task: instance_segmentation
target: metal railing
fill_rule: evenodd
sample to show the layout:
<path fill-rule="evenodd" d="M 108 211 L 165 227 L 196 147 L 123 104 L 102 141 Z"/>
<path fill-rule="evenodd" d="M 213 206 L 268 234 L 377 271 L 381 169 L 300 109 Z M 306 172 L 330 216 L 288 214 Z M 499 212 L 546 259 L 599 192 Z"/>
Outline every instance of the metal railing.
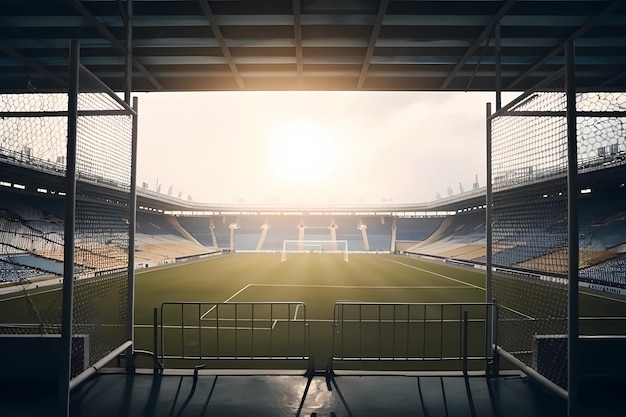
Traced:
<path fill-rule="evenodd" d="M 156 324 L 160 338 L 155 337 L 155 350 L 162 366 L 167 360 L 174 359 L 204 361 L 226 360 L 243 361 L 264 360 L 287 360 L 310 361 L 309 350 L 309 325 L 307 321 L 306 305 L 301 302 L 226 302 L 220 303 L 198 302 L 169 302 L 161 304 L 160 323 Z"/>
<path fill-rule="evenodd" d="M 405 367 L 408 362 L 431 362 L 429 370 L 437 369 L 469 371 L 468 361 L 485 363 L 483 369 L 488 370 L 493 360 L 493 345 L 489 340 L 493 331 L 497 313 L 496 304 L 486 303 L 374 303 L 338 302 L 334 308 L 332 357 L 328 367 L 332 370 L 336 363 L 361 362 L 378 362 L 373 366 L 379 369 L 384 368 L 384 362 L 403 362 Z M 439 367 L 436 363 L 451 362 Z"/>

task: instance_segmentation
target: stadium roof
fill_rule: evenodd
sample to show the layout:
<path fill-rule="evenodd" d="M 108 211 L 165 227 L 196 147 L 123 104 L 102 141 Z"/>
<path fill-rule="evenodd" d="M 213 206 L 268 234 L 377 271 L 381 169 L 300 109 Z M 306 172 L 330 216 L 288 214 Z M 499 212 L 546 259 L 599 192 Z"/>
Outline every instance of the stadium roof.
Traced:
<path fill-rule="evenodd" d="M 501 60 L 501 90 L 526 90 L 563 67 L 564 43 L 576 39 L 577 85 L 583 89 L 626 90 L 626 2 L 595 0 L 485 0 L 481 1 L 333 0 L 134 0 L 132 24 L 134 73 L 132 87 L 134 91 L 269 90 L 329 90 L 492 91 L 496 89 L 497 59 Z M 123 91 L 125 84 L 124 66 L 127 2 L 122 0 L 3 0 L 0 21 L 0 92 L 64 90 L 66 86 L 69 40 L 80 41 L 82 63 L 117 91 Z"/>

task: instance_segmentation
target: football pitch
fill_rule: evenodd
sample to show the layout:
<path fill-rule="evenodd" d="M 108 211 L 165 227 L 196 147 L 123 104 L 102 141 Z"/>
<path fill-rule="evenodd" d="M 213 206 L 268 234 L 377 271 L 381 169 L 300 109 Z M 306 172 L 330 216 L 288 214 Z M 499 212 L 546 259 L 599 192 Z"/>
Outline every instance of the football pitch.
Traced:
<path fill-rule="evenodd" d="M 313 357 L 316 369 L 324 368 L 332 356 L 346 369 L 442 369 L 442 359 L 453 359 L 443 369 L 461 369 L 460 355 L 463 350 L 473 359 L 469 369 L 484 369 L 486 331 L 485 318 L 490 310 L 485 305 L 485 274 L 483 270 L 397 255 L 351 254 L 347 263 L 341 254 L 292 254 L 282 263 L 280 253 L 245 253 L 227 255 L 137 272 L 135 290 L 135 349 L 154 351 L 154 313 L 157 308 L 158 333 L 157 349 L 168 368 L 191 367 L 204 363 L 209 367 L 267 368 L 271 369 L 306 368 L 305 358 Z M 625 334 L 626 300 L 616 295 L 581 289 L 580 312 L 581 334 Z M 509 320 L 534 321 L 532 306 L 524 305 L 530 291 L 541 291 L 541 284 L 511 276 L 512 299 L 507 316 Z M 0 315 L 2 323 L 38 323 L 23 296 L 13 294 L 0 297 Z M 60 310 L 60 291 L 57 286 L 32 290 L 29 298 L 47 322 Z M 116 323 L 120 308 L 113 294 L 98 300 L 100 324 Z M 151 367 L 151 363 L 142 357 L 140 367 Z M 464 331 L 468 337 L 464 347 Z"/>
<path fill-rule="evenodd" d="M 386 303 L 381 315 L 364 305 L 360 311 L 344 312 L 345 316 L 351 314 L 351 326 L 360 317 L 363 326 L 360 331 L 345 326 L 342 346 L 356 352 L 357 346 L 366 347 L 366 352 L 360 351 L 360 356 L 375 357 L 367 352 L 367 347 L 378 343 L 385 331 L 376 320 L 389 322 L 395 313 L 397 322 L 409 314 L 403 328 L 397 327 L 397 347 L 388 346 L 388 355 L 407 356 L 406 345 L 423 347 L 423 334 L 428 330 L 422 322 L 431 318 L 431 311 L 424 312 L 422 307 L 408 311 L 407 307 L 388 305 L 396 303 L 479 303 L 485 300 L 484 272 L 450 267 L 443 264 L 424 262 L 412 258 L 387 255 L 351 254 L 347 263 L 339 254 L 290 254 L 286 261 L 281 262 L 281 255 L 252 253 L 225 256 L 195 263 L 138 274 L 136 284 L 135 333 L 138 347 L 152 350 L 150 345 L 141 346 L 142 340 L 152 341 L 153 308 L 168 302 L 194 303 L 184 307 L 186 331 L 180 329 L 179 305 L 163 306 L 173 312 L 174 319 L 162 318 L 164 339 L 175 341 L 163 347 L 170 352 L 176 341 L 186 336 L 186 356 L 198 356 L 192 345 L 200 345 L 202 340 L 206 348 L 212 339 L 218 338 L 215 327 L 222 326 L 221 350 L 233 356 L 233 343 L 239 345 L 237 356 L 249 356 L 253 326 L 256 334 L 256 345 L 274 343 L 274 350 L 283 351 L 288 329 L 296 343 L 306 336 L 306 350 L 315 361 L 316 367 L 324 367 L 333 352 L 333 323 L 336 303 Z M 256 305 L 254 313 L 248 303 L 274 303 L 271 321 L 267 306 Z M 306 318 L 308 335 L 302 335 L 303 329 L 296 325 Z M 415 334 L 415 340 L 407 340 L 398 335 L 410 331 Z M 255 354 L 267 357 L 270 353 L 261 346 Z M 216 317 L 216 306 L 211 303 L 220 303 L 221 317 Z M 234 305 L 238 307 L 238 323 L 234 322 Z M 459 331 L 450 329 L 451 337 L 459 335 Z M 182 367 L 180 361 L 165 361 Z M 203 327 L 202 333 L 196 334 L 197 326 Z M 208 348 L 215 357 L 217 348 Z M 273 330 L 264 336 L 263 329 Z M 220 362 L 228 367 L 233 362 Z"/>
<path fill-rule="evenodd" d="M 135 335 L 137 347 L 152 350 L 152 314 L 155 307 L 171 314 L 158 317 L 164 326 L 161 330 L 166 341 L 160 348 L 189 356 L 191 361 L 166 361 L 166 366 L 193 366 L 195 358 L 203 355 L 248 357 L 252 355 L 268 357 L 273 355 L 267 344 L 280 352 L 288 323 L 296 346 L 301 337 L 307 338 L 305 351 L 313 357 L 317 368 L 324 367 L 330 357 L 351 357 L 357 360 L 343 363 L 345 368 L 394 369 L 442 369 L 442 362 L 436 359 L 459 357 L 463 348 L 462 312 L 469 311 L 468 355 L 478 358 L 485 353 L 485 316 L 489 313 L 485 306 L 471 306 L 485 302 L 485 270 L 397 255 L 351 254 L 347 263 L 340 254 L 290 254 L 284 263 L 279 253 L 248 253 L 230 255 L 138 274 L 136 281 Z M 614 295 L 581 289 L 581 334 L 623 334 L 626 322 L 626 300 Z M 518 302 L 508 315 L 528 321 L 538 319 L 531 316 L 533 308 Z M 525 291 L 540 291 L 541 285 L 529 285 L 529 281 L 511 277 L 520 299 Z M 460 369 L 461 360 L 448 362 L 443 368 Z M 484 361 L 473 361 L 469 367 L 484 369 Z M 231 361 L 220 361 L 220 366 L 237 366 Z M 261 304 L 253 307 L 249 303 L 277 303 L 270 307 Z M 296 326 L 305 319 L 309 330 Z M 214 345 L 221 325 L 221 341 Z M 392 358 L 386 362 L 375 361 L 381 357 Z M 340 312 L 335 303 L 345 303 Z M 333 321 L 342 319 L 341 329 Z M 180 324 L 185 323 L 186 329 L 181 331 Z M 185 348 L 178 347 L 182 338 Z M 163 306 L 167 302 L 182 303 Z M 282 367 L 292 366 L 281 362 Z M 609 316 L 610 320 L 598 319 Z"/>

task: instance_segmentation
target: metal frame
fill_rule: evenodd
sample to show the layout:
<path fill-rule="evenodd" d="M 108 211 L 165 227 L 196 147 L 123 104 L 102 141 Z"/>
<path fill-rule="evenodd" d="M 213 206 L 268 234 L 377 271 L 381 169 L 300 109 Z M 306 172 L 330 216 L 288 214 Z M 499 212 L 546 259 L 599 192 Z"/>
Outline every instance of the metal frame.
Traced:
<path fill-rule="evenodd" d="M 138 102 L 135 98 L 133 108 L 118 97 L 116 93 L 80 63 L 80 48 L 78 42 L 73 41 L 70 46 L 70 87 L 68 91 L 68 110 L 51 112 L 23 112 L 6 115 L 12 117 L 67 117 L 68 128 L 67 157 L 65 176 L 66 189 L 65 204 L 64 262 L 62 297 L 63 297 L 61 332 L 62 345 L 64 353 L 61 359 L 61 372 L 59 376 L 59 404 L 58 415 L 69 416 L 70 391 L 88 378 L 105 365 L 125 351 L 129 358 L 133 356 L 134 288 L 134 237 L 136 202 L 137 113 Z M 133 117 L 131 144 L 131 185 L 129 206 L 130 214 L 129 231 L 130 249 L 127 268 L 128 273 L 127 340 L 104 357 L 72 379 L 71 374 L 72 349 L 74 281 L 75 276 L 74 263 L 76 212 L 77 156 L 77 132 L 78 118 L 82 116 L 101 116 L 104 115 L 128 115 Z M 98 86 L 98 91 L 108 94 L 122 109 L 116 110 L 78 111 L 78 99 L 80 92 L 80 82 L 83 78 Z"/>
<path fill-rule="evenodd" d="M 268 2 L 212 1 L 164 2 L 156 0 L 145 0 L 133 10 L 132 1 L 108 0 L 94 2 L 67 0 L 68 7 L 56 7 L 54 2 L 43 2 L 34 12 L 27 2 L 12 0 L 0 24 L 7 34 L 0 44 L 8 59 L 0 64 L 0 88 L 4 91 L 48 91 L 65 89 L 68 77 L 61 50 L 70 39 L 79 39 L 90 68 L 118 91 L 126 91 L 131 77 L 135 91 L 243 90 L 395 90 L 413 91 L 462 90 L 492 91 L 497 80 L 506 91 L 526 90 L 562 64 L 562 53 L 568 40 L 581 39 L 581 65 L 578 83 L 587 87 L 623 89 L 626 84 L 623 55 L 624 35 L 620 25 L 626 15 L 626 9 L 622 0 L 580 0 L 573 6 L 568 2 L 488 1 L 456 1 L 453 6 L 439 1 L 415 2 L 388 0 L 369 2 L 300 1 Z M 128 68 L 129 61 L 136 72 L 134 79 Z M 38 24 L 44 15 L 47 24 Z M 536 36 L 528 36 L 529 31 L 536 31 Z"/>
<path fill-rule="evenodd" d="M 311 362 L 309 324 L 307 320 L 306 305 L 302 302 L 167 302 L 161 305 L 159 318 L 156 310 L 154 319 L 159 321 L 154 323 L 154 328 L 158 330 L 158 336 L 155 332 L 154 349 L 160 365 L 164 366 L 166 360 L 171 359 L 216 361 L 220 360 L 251 361 L 268 360 L 309 361 L 308 370 L 314 370 Z M 180 354 L 171 354 L 166 351 L 166 341 L 165 329 L 181 330 Z M 269 331 L 269 352 L 265 355 L 255 354 L 255 333 Z M 287 325 L 287 347 L 277 352 L 275 334 L 276 321 Z M 197 330 L 198 354 L 185 354 L 185 332 Z M 238 333 L 244 331 L 250 333 L 250 355 L 240 355 L 240 350 Z M 228 352 L 220 351 L 220 338 L 227 332 L 234 332 L 234 345 L 232 350 Z M 215 330 L 215 339 L 202 346 L 207 337 L 202 334 L 203 330 Z M 269 310 L 269 317 L 258 317 L 259 309 Z M 291 332 L 303 330 L 302 340 L 294 336 Z M 216 323 L 215 327 L 203 325 L 203 320 L 207 320 Z M 220 327 L 220 321 L 232 322 L 231 326 Z M 215 315 L 213 319 L 203 319 L 209 312 Z M 278 311 L 281 307 L 287 309 L 286 316 Z M 241 326 L 241 321 L 250 322 L 250 327 Z M 205 354 L 207 349 L 214 349 L 215 354 Z M 250 315 L 243 314 L 242 309 L 250 310 Z M 294 355 L 290 354 L 293 350 L 299 353 Z M 298 314 L 292 319 L 291 314 Z"/>
<path fill-rule="evenodd" d="M 461 361 L 461 369 L 467 375 L 469 361 L 482 361 L 487 372 L 493 360 L 490 337 L 488 329 L 491 322 L 490 317 L 497 317 L 497 306 L 492 303 L 407 303 L 337 302 L 334 307 L 332 355 L 328 362 L 327 371 L 332 374 L 336 363 L 361 362 L 438 362 Z M 484 323 L 484 355 L 470 356 L 468 350 L 468 342 L 470 338 L 469 322 L 476 323 Z M 458 324 L 458 354 L 444 355 L 444 339 L 452 334 L 443 330 L 446 324 Z M 377 343 L 373 348 L 378 354 L 364 353 L 362 339 L 366 331 L 372 324 L 376 327 Z M 427 354 L 428 339 L 427 324 L 439 326 L 438 355 Z M 410 338 L 412 334 L 411 325 L 422 325 L 421 346 L 411 345 Z M 358 338 L 358 354 L 346 353 L 346 337 Z M 468 309 L 483 311 L 482 317 L 469 319 L 468 315 Z M 389 341 L 383 337 L 383 329 L 391 333 L 391 346 L 382 344 Z M 396 340 L 407 340 L 403 347 L 396 346 Z M 451 313 L 456 318 L 444 318 Z M 429 313 L 434 314 L 436 318 L 428 318 Z M 346 330 L 346 327 L 356 327 L 356 329 Z M 414 314 L 422 318 L 413 318 Z M 404 353 L 396 355 L 396 351 Z"/>
<path fill-rule="evenodd" d="M 63 305 L 62 303 L 62 345 L 65 353 L 61 359 L 61 373 L 59 377 L 60 415 L 65 415 L 69 417 L 70 405 L 71 356 L 72 348 L 72 327 L 74 276 L 74 242 L 76 199 L 76 180 L 77 134 L 80 51 L 78 43 L 74 41 L 71 45 L 70 54 L 70 87 L 68 93 L 68 132 L 66 170 L 66 189 L 64 249 Z"/>
<path fill-rule="evenodd" d="M 579 252 L 578 191 L 577 134 L 577 122 L 575 76 L 575 62 L 574 41 L 569 41 L 566 46 L 566 85 L 565 92 L 566 96 L 567 144 L 567 156 L 568 160 L 567 171 L 568 243 L 568 385 L 568 417 L 575 417 L 578 413 L 578 373 L 579 303 Z"/>
<path fill-rule="evenodd" d="M 568 245 L 568 278 L 567 282 L 568 300 L 568 389 L 565 390 L 521 362 L 508 352 L 494 343 L 496 353 L 509 361 L 543 385 L 567 400 L 569 417 L 577 416 L 578 390 L 578 347 L 579 327 L 578 323 L 579 313 L 579 271 L 578 188 L 577 133 L 577 116 L 619 116 L 624 114 L 619 112 L 576 112 L 575 57 L 573 36 L 565 46 L 565 68 L 545 79 L 543 85 L 565 75 L 566 111 L 514 111 L 515 107 L 527 99 L 532 99 L 532 94 L 540 89 L 541 85 L 525 92 L 506 106 L 492 114 L 490 105 L 487 106 L 487 279 L 487 300 L 491 302 L 492 292 L 492 279 L 491 272 L 493 267 L 492 256 L 493 251 L 491 222 L 493 185 L 491 181 L 491 139 L 491 124 L 494 118 L 501 116 L 520 116 L 565 117 L 567 122 L 567 172 L 561 173 L 567 176 Z M 609 7 L 615 7 L 614 3 Z"/>

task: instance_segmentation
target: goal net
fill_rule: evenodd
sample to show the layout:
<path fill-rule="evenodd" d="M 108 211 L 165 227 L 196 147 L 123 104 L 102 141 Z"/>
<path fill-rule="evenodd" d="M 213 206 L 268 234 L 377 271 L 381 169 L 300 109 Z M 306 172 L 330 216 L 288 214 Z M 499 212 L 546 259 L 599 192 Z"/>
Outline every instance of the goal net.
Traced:
<path fill-rule="evenodd" d="M 348 250 L 348 240 L 285 240 L 284 239 L 283 244 L 281 261 L 286 261 L 289 253 L 306 253 L 329 254 L 343 254 L 343 260 L 347 262 L 349 261 Z"/>

